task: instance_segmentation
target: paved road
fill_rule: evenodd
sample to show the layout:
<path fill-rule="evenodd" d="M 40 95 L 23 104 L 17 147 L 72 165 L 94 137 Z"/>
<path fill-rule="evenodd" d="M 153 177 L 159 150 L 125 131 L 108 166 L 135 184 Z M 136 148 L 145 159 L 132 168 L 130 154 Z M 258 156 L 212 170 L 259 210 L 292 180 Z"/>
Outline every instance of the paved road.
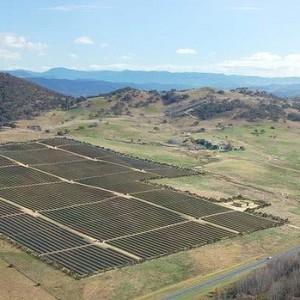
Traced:
<path fill-rule="evenodd" d="M 197 293 L 201 293 L 204 289 L 211 287 L 223 281 L 232 279 L 236 276 L 241 275 L 257 268 L 265 266 L 269 260 L 265 257 L 264 259 L 258 260 L 241 267 L 218 276 L 205 282 L 195 285 L 189 288 L 186 288 L 165 296 L 160 299 L 163 300 L 171 300 L 178 299 L 185 296 L 188 298 L 189 295 L 197 295 Z M 300 244 L 288 250 L 276 255 L 277 257 L 281 256 L 285 256 L 293 254 L 300 252 Z"/>

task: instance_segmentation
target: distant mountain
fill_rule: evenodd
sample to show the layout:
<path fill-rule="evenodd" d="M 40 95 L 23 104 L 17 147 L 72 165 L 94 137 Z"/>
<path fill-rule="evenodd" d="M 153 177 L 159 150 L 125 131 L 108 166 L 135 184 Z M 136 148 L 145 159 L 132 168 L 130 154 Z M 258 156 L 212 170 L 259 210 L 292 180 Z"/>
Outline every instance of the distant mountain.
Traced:
<path fill-rule="evenodd" d="M 264 77 L 252 76 L 226 75 L 222 74 L 210 73 L 186 72 L 173 72 L 175 73 L 164 71 L 132 71 L 128 70 L 120 71 L 83 71 L 64 68 L 53 68 L 47 71 L 39 73 L 23 70 L 5 71 L 13 75 L 27 78 L 31 77 L 35 77 L 57 79 L 66 79 L 73 80 L 77 79 L 98 80 L 113 82 L 145 84 L 146 83 L 175 84 L 182 84 L 194 87 L 201 86 L 215 86 L 221 88 L 232 88 L 238 86 L 263 86 L 277 84 L 300 84 L 300 78 L 296 77 L 268 78 Z"/>
<path fill-rule="evenodd" d="M 33 81 L 53 89 L 73 95 L 91 95 L 99 93 L 103 93 L 126 86 L 130 86 L 142 89 L 156 89 L 160 90 L 167 89 L 183 89 L 205 87 L 213 87 L 223 89 L 230 89 L 240 87 L 249 87 L 265 89 L 281 96 L 300 94 L 297 85 L 300 85 L 300 78 L 296 77 L 286 77 L 270 78 L 254 76 L 249 76 L 229 75 L 209 73 L 184 72 L 148 71 L 132 71 L 128 70 L 120 71 L 83 71 L 64 68 L 54 68 L 40 73 L 23 70 L 6 71 L 9 73 L 16 76 L 24 78 L 29 78 Z M 60 82 L 57 80 L 76 80 L 76 82 Z M 51 79 L 51 81 L 41 80 L 36 78 Z"/>
<path fill-rule="evenodd" d="M 4 73 L 0 73 L 0 126 L 7 124 L 15 120 L 23 118 L 31 118 L 41 111 L 60 107 L 61 108 L 66 109 L 78 102 L 74 98 L 49 90 L 20 78 Z"/>
<path fill-rule="evenodd" d="M 300 84 L 290 84 L 286 85 L 282 84 L 283 85 L 277 84 L 273 84 L 275 85 L 262 86 L 256 88 L 261 89 L 262 89 L 268 92 L 281 97 L 289 97 L 300 96 Z"/>
<path fill-rule="evenodd" d="M 146 90 L 154 90 L 152 89 L 161 90 L 169 90 L 174 88 L 179 89 L 185 89 L 188 87 L 184 85 L 167 85 L 152 83 L 145 84 L 127 83 L 115 82 L 111 82 L 100 80 L 94 80 L 78 79 L 74 80 L 66 79 L 59 79 L 37 78 L 25 78 L 28 80 L 49 89 L 68 95 L 76 97 L 83 96 L 90 96 L 109 93 L 110 92 L 130 86 L 137 89 Z"/>
<path fill-rule="evenodd" d="M 24 70 L 14 70 L 10 71 L 10 70 L 8 71 L 0 71 L 0 72 L 10 74 L 17 77 L 24 78 L 36 77 L 37 76 L 41 74 L 36 72 Z"/>

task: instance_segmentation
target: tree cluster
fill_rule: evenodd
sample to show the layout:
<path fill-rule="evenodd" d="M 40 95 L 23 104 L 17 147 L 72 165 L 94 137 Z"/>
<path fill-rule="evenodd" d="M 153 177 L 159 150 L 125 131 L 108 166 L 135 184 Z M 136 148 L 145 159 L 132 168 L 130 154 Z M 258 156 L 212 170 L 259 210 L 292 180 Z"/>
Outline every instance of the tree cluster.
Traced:
<path fill-rule="evenodd" d="M 211 118 L 215 117 L 220 114 L 238 109 L 243 109 L 247 108 L 246 104 L 240 100 L 236 100 L 226 99 L 222 101 L 218 101 L 213 99 L 207 101 L 201 102 L 192 110 L 192 115 L 197 117 L 202 120 L 210 119 Z"/>
<path fill-rule="evenodd" d="M 66 110 L 77 104 L 77 103 L 83 99 L 77 99 L 54 92 L 27 81 L 4 73 L 0 73 L 0 126 L 6 125 L 15 120 L 22 119 L 29 119 L 38 115 L 40 111 L 57 108 L 60 108 Z"/>
<path fill-rule="evenodd" d="M 258 119 L 270 119 L 273 121 L 277 121 L 285 116 L 285 113 L 283 108 L 281 105 L 273 103 L 266 103 L 262 102 L 257 105 L 252 106 L 252 107 L 248 106 L 247 108 L 248 109 L 243 112 L 237 115 L 236 118 L 243 118 L 248 120 L 249 121 L 254 121 Z"/>
<path fill-rule="evenodd" d="M 300 295 L 300 255 L 291 255 L 289 256 L 283 256 L 276 258 L 271 258 L 267 266 L 254 272 L 254 273 L 239 281 L 233 289 L 229 292 L 224 292 L 220 299 L 265 299 L 276 300 L 299 299 Z"/>
<path fill-rule="evenodd" d="M 167 92 L 163 94 L 162 94 L 161 98 L 164 105 L 169 105 L 175 103 L 180 102 L 190 97 L 189 96 L 188 94 L 180 94 L 175 91 L 177 90 L 172 90 Z"/>

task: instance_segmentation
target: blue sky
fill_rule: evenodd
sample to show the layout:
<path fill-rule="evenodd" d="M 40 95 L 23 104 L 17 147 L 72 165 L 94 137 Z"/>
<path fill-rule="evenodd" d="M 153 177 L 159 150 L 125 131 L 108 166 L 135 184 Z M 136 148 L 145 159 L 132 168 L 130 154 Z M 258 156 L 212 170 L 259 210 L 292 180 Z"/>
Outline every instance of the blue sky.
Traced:
<path fill-rule="evenodd" d="M 141 70 L 194 71 L 234 74 L 273 76 L 300 76 L 300 20 L 299 16 L 300 0 L 134 0 L 32 0 L 28 1 L 18 0 L 0 1 L 0 69 L 27 69 L 41 71 L 60 66 L 84 70 L 120 70 L 124 69 Z"/>

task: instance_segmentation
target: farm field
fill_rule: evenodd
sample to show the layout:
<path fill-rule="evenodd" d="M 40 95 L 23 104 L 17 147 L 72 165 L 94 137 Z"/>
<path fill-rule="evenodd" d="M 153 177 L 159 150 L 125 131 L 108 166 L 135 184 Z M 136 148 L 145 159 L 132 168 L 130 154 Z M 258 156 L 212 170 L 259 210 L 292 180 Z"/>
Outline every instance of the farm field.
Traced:
<path fill-rule="evenodd" d="M 122 174 L 92 178 L 85 179 L 80 181 L 81 182 L 85 184 L 97 186 L 107 189 L 126 194 L 151 190 L 155 189 L 155 187 L 145 183 L 132 181 L 127 179 L 123 180 L 119 180 L 119 178 L 123 176 L 124 178 L 127 174 L 125 173 L 120 173 Z"/>
<path fill-rule="evenodd" d="M 53 224 L 38 218 L 25 214 L 20 214 L 22 215 L 13 216 L 0 219 L 1 233 L 10 238 L 24 247 L 29 249 L 35 253 L 41 254 L 58 251 L 63 249 L 83 246 L 87 244 L 84 239 L 61 228 Z"/>
<path fill-rule="evenodd" d="M 0 189 L 0 197 L 4 198 L 24 207 L 34 210 L 39 211 L 54 209 L 88 203 L 99 202 L 114 196 L 112 193 L 96 189 L 89 188 L 85 186 L 77 185 L 65 182 L 54 182 L 56 183 L 51 183 L 29 186 L 7 188 L 5 189 Z"/>
<path fill-rule="evenodd" d="M 12 159 L 27 165 L 33 165 L 48 164 L 64 162 L 72 162 L 84 160 L 82 157 L 65 152 L 52 149 L 38 149 L 36 150 L 32 150 L 14 151 L 4 152 L 4 156 L 7 152 L 8 157 Z"/>
<path fill-rule="evenodd" d="M 41 144 L 39 143 L 32 142 L 28 143 L 11 143 L 0 145 L 0 152 L 3 154 L 7 152 L 14 151 L 30 150 L 47 149 L 46 145 Z"/>
<path fill-rule="evenodd" d="M 236 211 L 237 212 L 232 212 L 221 214 L 223 213 L 203 218 L 205 220 L 231 229 L 240 232 L 246 232 L 258 230 L 268 227 L 275 226 L 274 222 L 270 221 L 270 220 L 255 216 L 249 214 Z"/>
<path fill-rule="evenodd" d="M 235 233 L 230 233 L 226 230 L 215 227 L 211 225 L 192 222 L 187 222 L 181 223 L 149 232 L 135 235 L 134 236 L 116 239 L 111 242 L 113 245 L 131 252 L 143 258 L 154 258 L 174 252 L 178 251 L 178 249 L 185 250 L 204 245 L 213 241 L 217 241 L 227 237 L 233 237 Z"/>
<path fill-rule="evenodd" d="M 127 171 L 129 169 L 122 166 L 112 164 L 99 161 L 81 160 L 83 161 L 71 162 L 70 163 L 66 162 L 53 164 L 41 165 L 37 167 L 38 169 L 46 172 L 52 174 L 71 180 L 77 180 L 85 178 L 101 176 L 105 175 L 118 173 Z"/>
<path fill-rule="evenodd" d="M 8 166 L 10 167 L 0 168 L 0 189 L 29 185 L 41 184 L 46 183 L 52 182 L 56 182 L 57 178 L 53 176 L 46 174 L 40 172 L 34 169 L 29 168 L 21 166 Z"/>
<path fill-rule="evenodd" d="M 100 271 L 106 271 L 118 267 L 134 264 L 136 261 L 127 256 L 114 251 L 110 249 L 102 249 L 93 245 L 83 248 L 72 249 L 61 252 L 50 254 L 43 256 L 48 259 L 52 260 L 66 268 L 70 270 L 74 270 L 75 273 L 82 276 L 89 274 L 96 273 Z"/>
<path fill-rule="evenodd" d="M 159 227 L 176 223 L 183 220 L 181 217 L 174 213 L 135 200 L 118 197 L 94 204 L 90 204 L 77 207 L 44 212 L 43 214 L 50 218 L 70 227 L 94 237 L 102 241 L 121 236 L 144 231 Z"/>
<path fill-rule="evenodd" d="M 166 207 L 194 217 L 199 218 L 208 215 L 215 214 L 223 212 L 230 211 L 230 209 L 196 197 L 191 196 L 181 192 L 177 192 L 165 189 L 161 189 L 161 190 L 145 192 L 134 193 L 133 195 L 139 199 L 147 200 L 149 202 L 165 206 Z"/>
<path fill-rule="evenodd" d="M 278 222 L 267 220 L 245 213 L 237 213 L 226 207 L 213 203 L 202 198 L 151 184 L 149 180 L 154 178 L 192 176 L 198 172 L 134 158 L 105 149 L 65 139 L 51 139 L 37 142 L 0 145 L 0 178 L 2 178 L 0 186 L 0 232 L 2 236 L 46 261 L 77 277 L 82 277 L 189 249 L 234 236 L 240 233 L 277 226 Z M 245 222 L 246 226 L 237 226 Z"/>
<path fill-rule="evenodd" d="M 0 159 L 0 167 L 5 167 L 9 166 L 16 165 L 16 163 L 8 159 L 1 156 Z"/>
<path fill-rule="evenodd" d="M 0 217 L 7 216 L 15 214 L 18 214 L 22 212 L 16 207 L 12 205 L 1 200 L 0 201 Z"/>

